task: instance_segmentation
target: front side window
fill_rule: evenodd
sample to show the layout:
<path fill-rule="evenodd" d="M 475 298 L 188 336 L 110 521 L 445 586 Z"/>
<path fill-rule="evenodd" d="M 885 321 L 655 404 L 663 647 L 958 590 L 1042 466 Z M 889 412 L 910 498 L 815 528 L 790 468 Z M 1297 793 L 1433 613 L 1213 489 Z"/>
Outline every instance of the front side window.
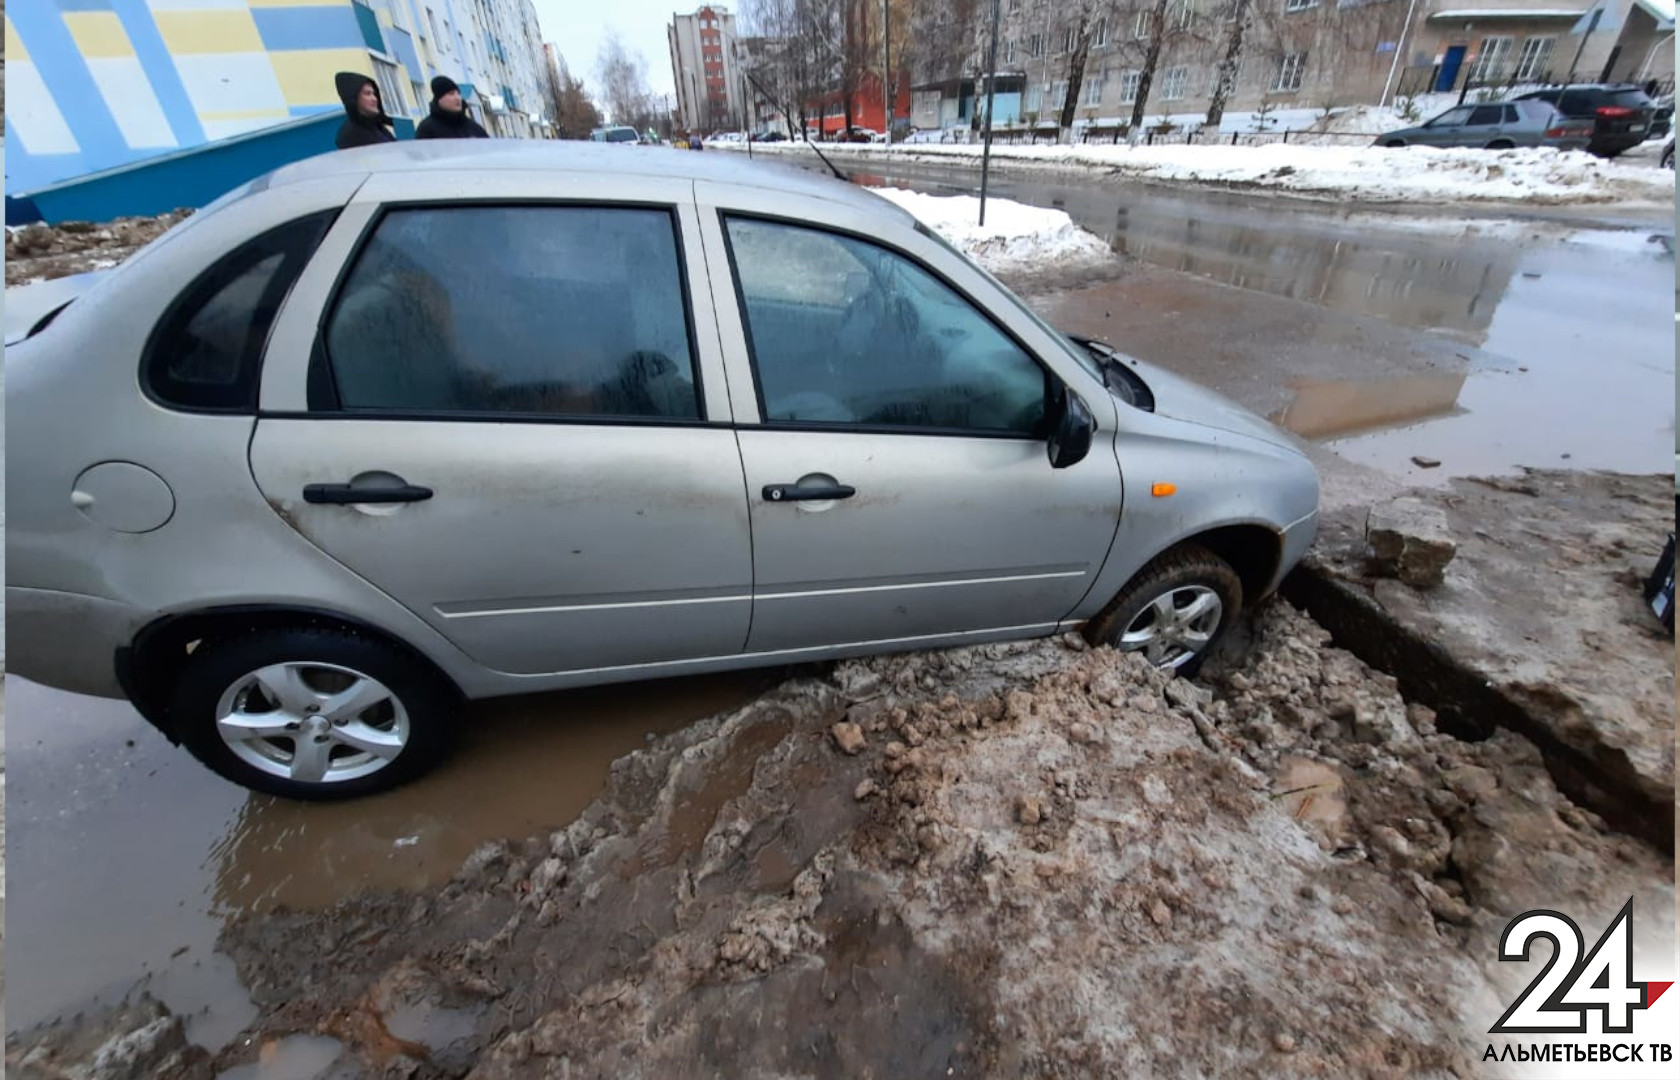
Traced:
<path fill-rule="evenodd" d="M 159 323 L 148 345 L 142 363 L 143 381 L 150 395 L 164 405 L 200 410 L 246 412 L 255 410 L 261 356 L 277 312 L 337 213 L 327 212 L 288 223 L 253 239 L 217 261 L 182 293 Z"/>
<path fill-rule="evenodd" d="M 673 214 L 666 209 L 569 206 L 456 206 L 390 210 L 357 258 L 326 323 L 309 382 L 311 410 L 379 413 L 493 413 L 514 416 L 695 420 L 701 414 Z"/>
<path fill-rule="evenodd" d="M 1442 128 L 1459 126 L 1467 123 L 1473 111 L 1473 107 L 1465 106 L 1450 110 L 1429 122 L 1426 126 L 1433 128 Z"/>
<path fill-rule="evenodd" d="M 1040 437 L 1044 424 L 1047 377 L 1037 362 L 970 302 L 910 259 L 863 240 L 795 225 L 731 217 L 726 226 L 766 422 L 938 430 Z"/>

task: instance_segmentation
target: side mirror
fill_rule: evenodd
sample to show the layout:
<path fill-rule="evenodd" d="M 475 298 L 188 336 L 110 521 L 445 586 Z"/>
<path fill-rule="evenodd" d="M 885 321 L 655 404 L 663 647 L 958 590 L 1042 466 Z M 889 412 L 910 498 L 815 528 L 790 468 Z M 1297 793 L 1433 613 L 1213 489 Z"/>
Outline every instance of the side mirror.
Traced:
<path fill-rule="evenodd" d="M 1089 409 L 1080 397 L 1064 386 L 1055 391 L 1047 450 L 1048 459 L 1054 469 L 1066 468 L 1078 463 L 1088 455 L 1096 429 L 1096 423 Z"/>

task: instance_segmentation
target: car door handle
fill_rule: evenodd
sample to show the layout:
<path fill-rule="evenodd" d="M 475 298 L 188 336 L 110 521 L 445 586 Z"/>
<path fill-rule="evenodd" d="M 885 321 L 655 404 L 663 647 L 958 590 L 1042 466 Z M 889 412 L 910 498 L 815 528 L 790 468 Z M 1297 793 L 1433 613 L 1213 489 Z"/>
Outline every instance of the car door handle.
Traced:
<path fill-rule="evenodd" d="M 851 486 L 840 484 L 774 484 L 763 486 L 762 496 L 766 501 L 775 502 L 809 501 L 845 499 L 854 496 L 857 490 Z"/>
<path fill-rule="evenodd" d="M 313 504 L 335 504 L 339 505 L 385 503 L 410 503 L 431 499 L 434 493 L 430 487 L 405 484 L 401 486 L 377 488 L 357 487 L 347 484 L 308 484 L 302 492 L 305 502 Z"/>

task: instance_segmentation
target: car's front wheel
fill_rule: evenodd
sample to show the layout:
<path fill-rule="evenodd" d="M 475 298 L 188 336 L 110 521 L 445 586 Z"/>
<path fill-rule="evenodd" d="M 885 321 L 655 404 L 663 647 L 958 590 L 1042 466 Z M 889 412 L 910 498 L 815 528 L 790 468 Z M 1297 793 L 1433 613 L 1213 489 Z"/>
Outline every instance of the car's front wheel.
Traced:
<path fill-rule="evenodd" d="M 227 779 L 256 791 L 292 799 L 321 800 L 352 798 L 393 788 L 422 774 L 446 754 L 453 728 L 454 689 L 420 660 L 384 642 L 350 632 L 321 628 L 264 630 L 244 637 L 203 643 L 191 656 L 180 675 L 169 709 L 181 739 L 200 761 Z"/>
<path fill-rule="evenodd" d="M 1199 545 L 1187 544 L 1162 554 L 1145 566 L 1110 604 L 1088 625 L 1087 636 L 1094 644 L 1107 644 L 1123 651 L 1139 651 L 1152 665 L 1188 676 L 1196 672 L 1239 615 L 1243 601 L 1242 581 L 1228 563 Z"/>

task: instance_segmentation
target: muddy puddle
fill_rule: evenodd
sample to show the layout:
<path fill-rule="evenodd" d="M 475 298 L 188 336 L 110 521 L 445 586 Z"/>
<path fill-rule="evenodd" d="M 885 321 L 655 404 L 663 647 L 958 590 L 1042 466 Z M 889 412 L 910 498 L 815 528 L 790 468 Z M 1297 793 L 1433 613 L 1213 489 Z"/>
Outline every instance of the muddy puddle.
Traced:
<path fill-rule="evenodd" d="M 1394 214 L 1142 184 L 1030 176 L 1005 171 L 992 176 L 991 191 L 999 197 L 1062 210 L 1148 274 L 1104 288 L 1086 308 L 1143 305 L 1144 312 L 1114 317 L 1110 342 L 1221 390 L 1306 438 L 1321 440 L 1352 461 L 1418 482 L 1441 484 L 1453 477 L 1510 473 L 1520 466 L 1667 472 L 1674 435 L 1674 348 L 1668 325 L 1675 269 L 1672 223 L 1605 220 L 1596 228 L 1578 228 L 1548 215 L 1518 221 L 1479 217 L 1429 219 L 1416 209 Z M 940 194 L 977 193 L 978 171 L 897 165 L 859 180 Z M 1236 288 L 1255 302 L 1208 309 L 1176 273 Z M 1410 332 L 1409 342 L 1353 323 L 1376 321 Z M 1267 297 L 1303 305 L 1264 307 Z M 1417 466 L 1414 457 L 1441 462 L 1438 467 Z"/>
<path fill-rule="evenodd" d="M 183 751 L 171 747 L 124 703 L 69 695 L 10 678 L 10 917 L 31 932 L 7 937 L 8 1025 L 16 1031 L 119 997 L 141 984 L 188 1022 L 189 1037 L 218 1048 L 255 1015 L 230 962 L 214 951 L 221 926 L 233 913 L 322 908 L 370 890 L 419 888 L 444 882 L 483 841 L 566 825 L 600 792 L 611 761 L 698 718 L 743 704 L 777 679 L 775 673 L 746 673 L 603 688 L 482 703 L 473 709 L 474 726 L 457 756 L 436 773 L 396 793 L 343 805 L 306 805 L 252 796 L 212 775 Z M 252 1077 L 310 1076 L 330 1062 L 323 1044 L 271 1048 Z M 431 1015 L 395 1018 L 396 1037 L 446 1041 L 469 1019 Z"/>

